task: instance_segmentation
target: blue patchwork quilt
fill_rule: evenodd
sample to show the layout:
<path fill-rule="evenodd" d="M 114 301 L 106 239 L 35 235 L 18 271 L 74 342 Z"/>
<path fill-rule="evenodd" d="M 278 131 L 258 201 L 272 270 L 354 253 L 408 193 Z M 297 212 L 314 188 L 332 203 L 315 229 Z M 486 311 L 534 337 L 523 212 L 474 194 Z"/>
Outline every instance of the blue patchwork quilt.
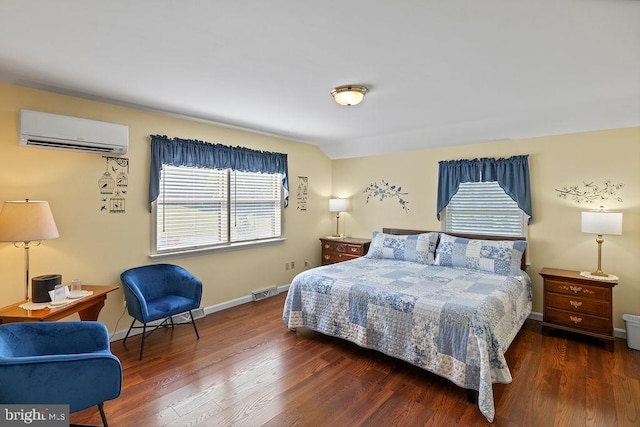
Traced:
<path fill-rule="evenodd" d="M 320 267 L 301 273 L 295 277 L 289 289 L 283 312 L 284 323 L 290 329 L 304 327 L 332 336 L 341 338 L 403 360 L 450 380 L 461 387 L 479 391 L 478 405 L 484 416 L 491 422 L 495 414 L 492 383 L 510 383 L 512 379 L 504 354 L 531 311 L 531 281 L 525 271 L 516 276 L 503 276 L 484 271 L 427 265 L 400 260 L 359 258 L 351 261 Z"/>

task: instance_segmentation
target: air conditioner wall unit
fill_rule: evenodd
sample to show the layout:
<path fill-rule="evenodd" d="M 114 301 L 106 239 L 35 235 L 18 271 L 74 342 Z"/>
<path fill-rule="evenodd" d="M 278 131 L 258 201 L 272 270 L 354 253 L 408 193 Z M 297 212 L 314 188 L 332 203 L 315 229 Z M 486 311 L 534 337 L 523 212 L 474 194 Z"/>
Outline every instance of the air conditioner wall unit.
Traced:
<path fill-rule="evenodd" d="M 28 110 L 20 110 L 20 128 L 19 145 L 24 146 L 117 155 L 125 155 L 128 149 L 129 133 L 128 126 L 99 121 Z"/>

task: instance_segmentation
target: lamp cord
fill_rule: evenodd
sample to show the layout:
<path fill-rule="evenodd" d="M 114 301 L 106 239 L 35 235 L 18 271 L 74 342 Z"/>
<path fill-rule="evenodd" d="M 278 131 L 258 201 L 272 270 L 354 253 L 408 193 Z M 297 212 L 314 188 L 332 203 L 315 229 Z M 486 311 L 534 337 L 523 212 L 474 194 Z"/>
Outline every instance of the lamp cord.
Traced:
<path fill-rule="evenodd" d="M 116 324 L 114 328 L 114 332 L 110 335 L 109 341 L 111 342 L 117 331 L 118 325 L 120 321 L 123 317 L 126 311 L 127 308 L 126 301 L 122 312 L 118 319 L 117 318 Z"/>

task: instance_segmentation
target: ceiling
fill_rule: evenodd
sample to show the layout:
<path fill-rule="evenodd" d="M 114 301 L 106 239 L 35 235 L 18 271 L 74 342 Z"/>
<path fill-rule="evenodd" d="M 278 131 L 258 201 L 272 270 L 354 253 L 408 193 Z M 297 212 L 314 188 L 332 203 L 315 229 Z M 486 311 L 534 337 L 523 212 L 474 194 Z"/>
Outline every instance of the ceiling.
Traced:
<path fill-rule="evenodd" d="M 167 112 L 317 145 L 332 159 L 354 157 L 451 145 L 530 137 L 640 125 L 640 0 L 393 0 L 320 0 L 219 0 L 213 1 L 125 0 L 97 1 L 75 0 L 0 0 L 0 81 L 146 109 Z M 345 108 L 332 101 L 330 89 L 343 84 L 363 84 L 370 89 L 362 104 Z"/>

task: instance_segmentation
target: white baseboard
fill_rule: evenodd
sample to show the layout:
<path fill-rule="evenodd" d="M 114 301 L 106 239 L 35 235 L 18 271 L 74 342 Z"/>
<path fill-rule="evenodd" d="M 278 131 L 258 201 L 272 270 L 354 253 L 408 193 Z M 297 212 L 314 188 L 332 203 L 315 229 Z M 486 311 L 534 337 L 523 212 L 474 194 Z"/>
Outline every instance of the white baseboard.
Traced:
<path fill-rule="evenodd" d="M 243 304 L 253 302 L 253 295 L 248 295 L 236 299 L 210 306 L 194 310 L 194 316 L 196 319 L 207 315 Z M 121 340 L 125 338 L 128 328 L 114 332 L 110 337 L 110 342 Z M 290 284 L 289 284 L 277 287 L 278 294 L 288 291 Z M 129 336 L 133 336 L 142 333 L 142 330 L 138 329 L 134 329 Z M 161 323 L 162 321 L 150 322 L 149 325 L 153 325 Z M 178 314 L 178 318 L 174 317 L 174 320 L 182 321 L 183 319 Z M 198 311 L 204 314 L 203 315 L 199 315 Z M 131 318 L 126 321 L 130 322 Z"/>
<path fill-rule="evenodd" d="M 236 299 L 199 309 L 197 310 L 203 310 L 204 316 L 243 304 L 253 302 L 253 298 L 252 295 L 247 295 Z M 126 334 L 128 328 L 126 329 L 117 331 L 110 337 L 110 341 L 115 341 L 123 339 Z M 627 336 L 625 329 L 614 328 L 614 335 L 625 340 Z M 532 312 L 527 318 L 538 321 L 543 321 L 543 314 L 538 312 Z M 278 294 L 288 291 L 290 284 L 277 287 Z M 141 333 L 141 330 L 135 330 L 129 335 L 132 336 Z M 196 314 L 196 318 L 204 317 Z"/>
<path fill-rule="evenodd" d="M 253 301 L 252 295 L 248 295 L 243 297 L 211 306 L 204 308 L 205 315 L 213 313 L 220 311 Z M 277 287 L 277 293 L 279 294 L 288 291 L 290 284 L 289 284 Z"/>
<path fill-rule="evenodd" d="M 543 316 L 542 313 L 537 312 L 533 312 L 527 317 L 530 319 L 538 321 L 542 321 L 543 320 Z"/>

